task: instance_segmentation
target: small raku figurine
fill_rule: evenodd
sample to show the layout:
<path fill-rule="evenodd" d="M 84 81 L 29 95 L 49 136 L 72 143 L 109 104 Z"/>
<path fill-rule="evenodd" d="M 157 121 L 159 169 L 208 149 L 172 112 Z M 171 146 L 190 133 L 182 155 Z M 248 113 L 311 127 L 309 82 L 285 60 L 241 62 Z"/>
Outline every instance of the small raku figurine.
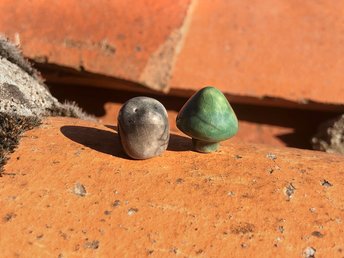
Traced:
<path fill-rule="evenodd" d="M 121 143 L 124 150 L 127 155 L 134 159 L 147 159 L 159 155 L 167 149 L 169 138 L 169 125 L 167 112 L 164 106 L 158 101 L 152 98 L 146 97 L 136 97 L 127 101 L 120 109 L 118 117 L 118 131 Z"/>
<path fill-rule="evenodd" d="M 219 147 L 219 142 L 233 137 L 238 132 L 238 120 L 231 106 L 226 98 L 221 91 L 213 87 L 205 87 L 197 92 L 187 101 L 179 112 L 176 121 L 177 127 L 183 132 L 192 138 L 194 150 L 205 153 L 216 151 Z"/>

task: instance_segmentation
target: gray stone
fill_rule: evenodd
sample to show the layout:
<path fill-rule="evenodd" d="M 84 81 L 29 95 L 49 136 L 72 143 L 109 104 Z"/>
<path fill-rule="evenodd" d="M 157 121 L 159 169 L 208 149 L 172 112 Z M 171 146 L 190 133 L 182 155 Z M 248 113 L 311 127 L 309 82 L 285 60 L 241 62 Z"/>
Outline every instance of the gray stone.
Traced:
<path fill-rule="evenodd" d="M 39 125 L 43 116 L 65 116 L 76 117 L 91 120 L 95 118 L 86 114 L 74 104 L 61 103 L 51 95 L 47 87 L 44 83 L 40 75 L 22 55 L 20 50 L 16 46 L 0 35 L 0 177 L 4 165 L 8 159 L 7 155 L 13 151 L 19 142 L 20 136 L 24 131 L 31 129 Z"/>
<path fill-rule="evenodd" d="M 127 155 L 135 159 L 147 159 L 159 155 L 167 149 L 169 138 L 169 125 L 167 112 L 163 105 L 158 101 L 152 98 L 146 97 L 136 97 L 127 101 L 122 107 L 118 116 L 118 132 L 122 146 Z"/>
<path fill-rule="evenodd" d="M 307 247 L 304 251 L 304 257 L 309 258 L 313 258 L 315 257 L 316 249 L 312 247 Z"/>
<path fill-rule="evenodd" d="M 332 120 L 330 120 L 320 125 L 318 129 L 317 133 L 312 139 L 313 149 L 318 150 L 325 151 L 329 153 L 335 153 L 344 154 L 344 114 Z"/>
<path fill-rule="evenodd" d="M 0 35 L 0 113 L 10 114 L 14 116 L 34 117 L 51 116 L 64 116 L 77 117 L 83 119 L 92 120 L 94 119 L 83 112 L 83 111 L 74 104 L 61 103 L 51 95 L 39 74 L 23 56 L 18 48 L 4 37 Z"/>
<path fill-rule="evenodd" d="M 16 113 L 16 114 L 24 116 L 36 116 L 43 115 L 47 108 L 59 104 L 58 102 L 41 83 L 41 82 L 24 71 L 17 65 L 0 56 L 0 97 L 1 101 L 0 106 L 0 112 Z"/>

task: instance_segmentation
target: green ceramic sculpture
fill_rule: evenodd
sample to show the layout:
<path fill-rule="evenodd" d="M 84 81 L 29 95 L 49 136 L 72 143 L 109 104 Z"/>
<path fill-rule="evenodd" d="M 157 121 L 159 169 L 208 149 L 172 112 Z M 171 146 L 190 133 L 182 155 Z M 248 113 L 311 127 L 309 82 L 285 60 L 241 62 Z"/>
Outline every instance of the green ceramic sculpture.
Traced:
<path fill-rule="evenodd" d="M 238 120 L 233 110 L 225 96 L 217 89 L 213 87 L 205 87 L 197 92 L 187 101 L 179 112 L 176 121 L 177 127 L 183 132 L 192 138 L 194 149 L 197 151 L 206 153 L 216 151 L 219 147 L 219 142 L 230 138 L 236 134 L 238 130 Z"/>

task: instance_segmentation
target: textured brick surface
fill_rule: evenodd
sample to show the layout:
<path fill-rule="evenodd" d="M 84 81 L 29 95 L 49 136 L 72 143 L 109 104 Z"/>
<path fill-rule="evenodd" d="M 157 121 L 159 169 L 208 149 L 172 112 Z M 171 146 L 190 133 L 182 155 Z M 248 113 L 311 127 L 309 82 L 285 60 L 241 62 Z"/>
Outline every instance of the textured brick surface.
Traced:
<path fill-rule="evenodd" d="M 180 38 L 179 28 L 182 26 L 189 2 L 188 0 L 164 1 L 146 0 L 122 0 L 108 1 L 104 0 L 74 1 L 61 0 L 43 1 L 17 1 L 15 5 L 10 0 L 0 1 L 1 16 L 0 21 L 0 31 L 13 39 L 19 41 L 26 55 L 38 61 L 51 63 L 117 77 L 149 84 L 154 88 L 164 87 L 170 70 L 175 46 Z M 161 69 L 156 72 L 152 71 L 152 67 Z"/>
<path fill-rule="evenodd" d="M 169 149 L 160 157 L 143 161 L 128 160 L 120 150 L 117 132 L 109 128 L 95 123 L 63 118 L 51 118 L 46 120 L 40 128 L 27 132 L 5 168 L 5 172 L 0 179 L 0 245 L 2 257 L 24 256 L 33 257 L 101 257 L 118 256 L 139 257 L 151 255 L 155 257 L 180 255 L 190 257 L 198 255 L 209 257 L 302 257 L 305 250 L 315 250 L 315 257 L 342 257 L 344 248 L 343 230 L 344 204 L 343 186 L 344 157 L 315 152 L 286 148 L 280 149 L 257 145 L 234 144 L 229 141 L 222 147 L 220 152 L 204 155 L 190 151 L 189 141 L 181 136 L 172 135 Z"/>
<path fill-rule="evenodd" d="M 308 0 L 300 2 L 296 0 L 238 1 L 216 0 L 214 1 L 199 1 L 194 11 L 183 46 L 176 63 L 171 83 L 172 87 L 183 89 L 187 88 L 194 89 L 206 84 L 216 85 L 224 91 L 233 94 L 258 97 L 271 96 L 301 102 L 309 100 L 330 103 L 344 104 L 344 73 L 342 72 L 344 65 L 342 58 L 344 51 L 342 34 L 344 17 L 343 15 L 344 3 L 339 1 L 331 2 L 325 0 L 315 1 Z"/>
<path fill-rule="evenodd" d="M 229 1 L 225 0 L 205 1 L 198 0 L 158 1 L 147 0 L 85 1 L 17 1 L 15 5 L 10 0 L 0 1 L 2 13 L 0 21 L 0 31 L 21 43 L 26 55 L 40 62 L 47 62 L 104 75 L 120 78 L 140 83 L 154 89 L 166 91 L 170 88 L 190 92 L 209 84 L 218 87 L 226 93 L 242 97 L 254 97 L 260 99 L 266 96 L 304 103 L 311 101 L 323 103 L 343 104 L 344 94 L 344 64 L 342 58 L 344 52 L 342 32 L 344 28 L 344 5 L 341 1 L 311 0 L 302 1 L 290 0 L 272 1 Z"/>

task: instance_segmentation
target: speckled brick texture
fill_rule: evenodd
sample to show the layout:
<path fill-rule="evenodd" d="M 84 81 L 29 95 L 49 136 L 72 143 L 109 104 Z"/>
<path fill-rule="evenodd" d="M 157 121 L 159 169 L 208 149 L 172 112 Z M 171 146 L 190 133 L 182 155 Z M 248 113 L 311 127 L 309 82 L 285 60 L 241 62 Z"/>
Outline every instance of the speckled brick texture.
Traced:
<path fill-rule="evenodd" d="M 12 155 L 0 180 L 0 245 L 2 257 L 117 257 L 172 256 L 193 257 L 197 255 L 207 257 L 303 257 L 312 253 L 317 257 L 344 257 L 343 233 L 344 203 L 343 191 L 344 177 L 344 157 L 324 153 L 286 148 L 273 148 L 262 145 L 235 144 L 227 140 L 219 152 L 205 155 L 190 151 L 190 140 L 173 132 L 168 150 L 160 157 L 142 161 L 134 161 L 126 158 L 120 147 L 116 128 L 70 118 L 48 118 L 39 128 L 26 132 L 18 148 Z"/>

